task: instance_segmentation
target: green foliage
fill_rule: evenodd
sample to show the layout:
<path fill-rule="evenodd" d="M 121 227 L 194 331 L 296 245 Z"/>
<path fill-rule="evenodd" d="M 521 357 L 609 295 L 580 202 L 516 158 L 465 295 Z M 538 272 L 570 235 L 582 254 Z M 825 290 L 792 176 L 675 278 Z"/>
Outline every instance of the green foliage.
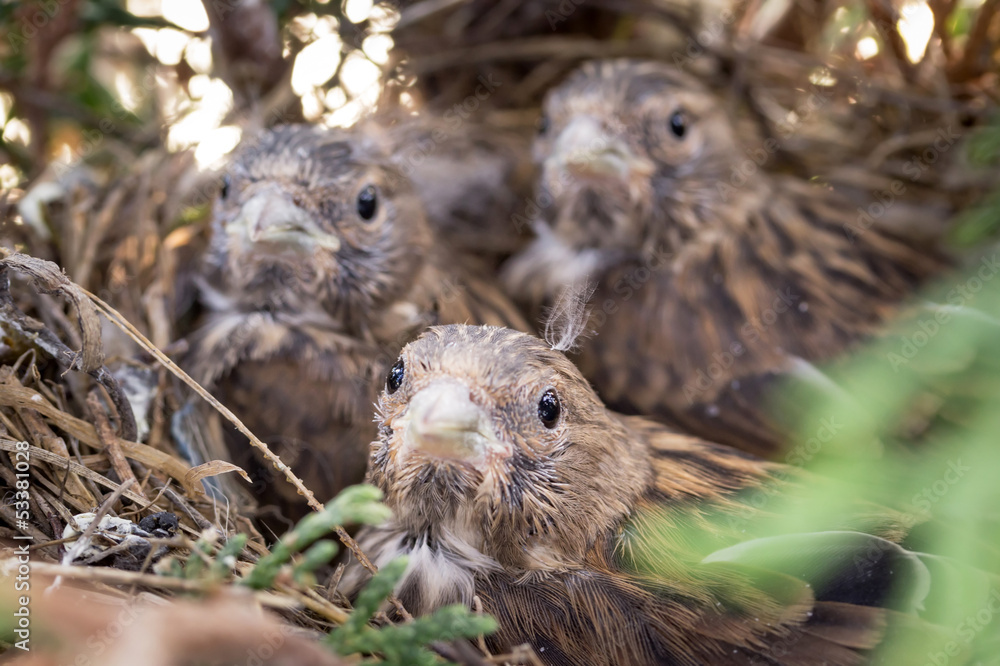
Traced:
<path fill-rule="evenodd" d="M 379 655 L 383 664 L 404 666 L 440 664 L 439 658 L 424 646 L 437 641 L 447 641 L 478 636 L 496 631 L 496 622 L 490 617 L 476 615 L 462 605 L 446 606 L 427 616 L 417 618 L 410 622 L 376 628 L 369 623 L 404 574 L 407 566 L 407 558 L 398 558 L 381 569 L 360 593 L 349 621 L 331 633 L 326 641 L 341 655 L 357 654 Z"/>
<path fill-rule="evenodd" d="M 841 530 L 875 528 L 881 515 L 893 518 L 910 530 L 896 572 L 906 568 L 908 587 L 893 591 L 896 602 L 920 619 L 893 622 L 874 664 L 940 664 L 995 663 L 1000 650 L 1000 433 L 1000 245 L 982 245 L 1000 225 L 1000 196 L 994 195 L 963 215 L 965 244 L 981 247 L 956 270 L 925 291 L 886 334 L 846 360 L 823 369 L 840 389 L 818 396 L 815 387 L 787 386 L 775 400 L 775 406 L 806 404 L 796 445 L 785 460 L 806 466 L 808 482 L 794 482 L 791 492 L 758 492 L 746 497 L 749 508 L 744 515 L 715 517 L 722 533 L 734 534 L 742 543 L 723 549 L 701 525 L 679 535 L 677 525 L 668 523 L 651 530 L 639 552 L 657 553 L 681 541 L 710 562 L 730 562 L 803 575 L 803 564 L 821 563 L 823 568 L 812 576 L 822 580 L 833 569 L 849 575 L 856 555 L 866 553 L 866 537 Z M 985 132 L 977 160 L 989 164 L 1000 158 L 997 126 Z M 633 565 L 656 576 L 670 575 L 660 562 L 640 559 Z M 870 552 L 883 552 L 892 545 L 868 536 Z"/>
<path fill-rule="evenodd" d="M 306 585 L 314 584 L 315 580 L 311 573 L 316 569 L 330 562 L 340 549 L 334 541 L 324 540 L 315 543 L 304 553 L 300 561 L 293 566 L 293 579 L 298 583 Z"/>
<path fill-rule="evenodd" d="M 972 27 L 973 21 L 977 8 L 975 4 L 968 4 L 962 3 L 954 10 L 948 18 L 945 24 L 945 28 L 949 35 L 955 37 L 967 35 Z"/>
<path fill-rule="evenodd" d="M 953 244 L 961 248 L 975 247 L 996 236 L 1000 229 L 1000 193 L 993 193 L 983 205 L 964 212 L 957 221 L 950 239 Z"/>
<path fill-rule="evenodd" d="M 279 540 L 273 547 L 270 554 L 260 559 L 254 568 L 242 583 L 254 589 L 265 589 L 271 586 L 284 565 L 288 563 L 295 554 L 301 552 L 319 539 L 327 535 L 338 526 L 348 524 L 377 524 L 389 517 L 389 509 L 379 502 L 381 495 L 379 490 L 369 485 L 357 485 L 345 489 L 326 505 L 323 511 L 309 514 Z M 327 541 L 328 545 L 309 553 L 308 557 L 298 565 L 301 573 L 303 566 L 317 566 L 324 564 L 317 559 L 327 553 L 331 559 L 337 552 L 336 544 Z"/>
<path fill-rule="evenodd" d="M 405 572 L 407 561 L 402 557 L 388 564 L 362 590 L 347 621 L 328 635 L 327 644 L 341 655 L 359 654 L 379 659 L 377 663 L 405 665 L 441 664 L 441 659 L 427 647 L 430 643 L 474 637 L 494 631 L 497 623 L 490 617 L 477 615 L 461 605 L 447 606 L 430 615 L 402 624 L 391 624 L 377 628 L 370 624 Z M 237 583 L 258 590 L 271 588 L 282 571 L 288 571 L 296 584 L 308 587 L 315 584 L 313 572 L 333 559 L 339 551 L 338 544 L 325 538 L 338 524 L 377 524 L 388 518 L 389 510 L 380 502 L 381 492 L 368 484 L 346 488 L 321 511 L 308 515 L 274 545 L 270 554 L 261 558 L 245 578 Z M 238 555 L 246 545 L 247 536 L 240 533 L 218 547 L 208 539 L 198 539 L 192 552 L 184 562 L 174 559 L 165 563 L 162 573 L 191 580 L 222 581 L 231 576 Z"/>
<path fill-rule="evenodd" d="M 789 532 L 830 528 L 858 500 L 903 509 L 915 515 L 915 529 L 906 546 L 947 558 L 929 558 L 933 585 L 921 613 L 937 630 L 901 636 L 884 644 L 885 663 L 965 663 L 963 659 L 994 657 L 1000 644 L 1000 499 L 1000 451 L 996 433 L 1000 431 L 1000 254 L 991 247 L 968 261 L 966 269 L 947 278 L 924 295 L 926 299 L 887 336 L 829 374 L 845 391 L 816 402 L 802 428 L 802 438 L 819 444 L 809 468 L 835 481 L 831 487 L 808 487 L 783 514 L 780 530 Z M 981 242 L 1000 226 L 1000 196 L 995 196 L 965 215 L 967 242 Z M 815 425 L 825 419 L 842 425 L 826 441 L 817 442 Z M 1000 154 L 1000 144 L 994 142 L 991 160 Z"/>
<path fill-rule="evenodd" d="M 327 643 L 340 654 L 378 655 L 385 664 L 440 664 L 440 659 L 426 647 L 429 643 L 473 637 L 494 631 L 497 625 L 492 618 L 475 615 L 469 609 L 457 605 L 443 608 L 431 615 L 402 624 L 374 628 L 370 623 L 405 572 L 406 560 L 401 558 L 388 564 L 362 590 L 346 623 L 330 633 Z M 379 502 L 381 493 L 373 486 L 359 485 L 346 488 L 320 512 L 307 515 L 273 547 L 270 555 L 262 558 L 241 583 L 255 589 L 265 589 L 271 586 L 281 570 L 292 561 L 294 554 L 303 553 L 291 568 L 292 579 L 301 584 L 312 584 L 312 571 L 332 560 L 339 550 L 337 544 L 329 540 L 318 540 L 330 533 L 335 526 L 346 524 L 377 524 L 388 518 L 389 510 Z"/>
<path fill-rule="evenodd" d="M 1000 120 L 991 125 L 978 129 L 969 141 L 969 155 L 972 162 L 978 166 L 995 166 L 1000 164 Z"/>
<path fill-rule="evenodd" d="M 989 271 L 991 252 L 974 270 L 939 287 L 931 297 L 934 301 L 951 303 L 950 307 L 924 310 L 897 328 L 892 335 L 833 373 L 847 395 L 831 396 L 813 407 L 812 424 L 824 418 L 844 425 L 818 450 L 811 469 L 836 481 L 830 488 L 808 487 L 783 518 L 783 529 L 789 532 L 833 527 L 840 516 L 860 500 L 908 510 L 921 522 L 907 546 L 947 557 L 954 565 L 948 578 L 936 580 L 923 612 L 943 633 L 925 633 L 920 640 L 897 640 L 884 648 L 891 656 L 886 663 L 926 663 L 932 655 L 953 653 L 956 645 L 973 653 L 997 639 L 996 629 L 972 628 L 969 619 L 1000 611 L 1000 604 L 991 604 L 992 595 L 1000 594 L 998 578 L 979 575 L 981 569 L 996 575 L 1000 540 L 1000 488 L 996 482 L 1000 463 L 1000 449 L 995 442 L 1000 425 L 1000 286 L 995 267 Z M 871 454 L 880 447 L 885 451 L 880 458 Z M 989 214 L 1000 215 L 998 205 Z M 807 431 L 803 438 L 816 437 Z"/>
<path fill-rule="evenodd" d="M 208 569 L 209 575 L 216 579 L 221 579 L 229 576 L 236 564 L 236 559 L 245 546 L 247 541 L 247 535 L 243 534 L 237 534 L 227 541 L 223 545 L 215 555 L 214 559 Z"/>
<path fill-rule="evenodd" d="M 155 28 L 170 27 L 179 29 L 176 25 L 160 17 L 146 17 L 133 14 L 125 9 L 124 3 L 119 0 L 90 0 L 82 5 L 81 16 L 84 22 L 84 30 L 89 31 L 105 25 L 128 28 L 135 27 L 144 27 Z"/>
<path fill-rule="evenodd" d="M 204 538 L 199 539 L 194 545 L 193 551 L 183 560 L 173 557 L 167 558 L 156 566 L 161 574 L 190 580 L 209 581 L 224 581 L 231 577 L 238 556 L 247 543 L 247 534 L 237 534 L 218 546 L 214 541 Z"/>

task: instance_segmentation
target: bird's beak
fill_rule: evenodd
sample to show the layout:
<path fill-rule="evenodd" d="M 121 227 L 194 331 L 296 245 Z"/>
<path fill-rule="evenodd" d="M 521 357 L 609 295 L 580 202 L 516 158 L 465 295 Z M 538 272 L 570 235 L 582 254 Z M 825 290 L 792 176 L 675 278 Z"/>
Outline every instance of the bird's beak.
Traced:
<path fill-rule="evenodd" d="M 405 440 L 408 446 L 436 457 L 473 462 L 484 461 L 491 452 L 507 451 L 508 447 L 504 446 L 495 435 L 489 415 L 472 401 L 469 388 L 457 380 L 440 379 L 417 392 L 410 400 L 405 428 Z"/>
<path fill-rule="evenodd" d="M 573 118 L 557 138 L 553 158 L 557 165 L 573 176 L 584 179 L 597 181 L 612 180 L 628 182 L 637 177 L 648 176 L 653 173 L 653 166 L 650 161 L 636 156 L 626 143 L 605 131 L 597 120 L 589 116 L 581 115 Z"/>
<path fill-rule="evenodd" d="M 280 193 L 274 192 L 264 192 L 255 195 L 243 205 L 237 218 L 231 223 L 233 228 L 244 232 L 253 243 L 265 242 L 309 246 L 317 245 L 335 252 L 340 249 L 340 241 L 336 236 L 326 232 L 317 225 L 309 213 L 293 203 Z"/>

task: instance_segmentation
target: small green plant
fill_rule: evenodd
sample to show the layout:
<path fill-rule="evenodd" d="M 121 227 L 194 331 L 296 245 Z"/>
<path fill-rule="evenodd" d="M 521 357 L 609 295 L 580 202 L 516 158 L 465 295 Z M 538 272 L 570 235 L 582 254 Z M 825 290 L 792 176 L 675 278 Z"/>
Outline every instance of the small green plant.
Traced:
<path fill-rule="evenodd" d="M 406 571 L 406 558 L 400 558 L 383 567 L 362 590 L 347 621 L 329 633 L 326 644 L 341 655 L 359 654 L 369 656 L 378 663 L 402 666 L 440 664 L 442 659 L 426 647 L 434 642 L 470 638 L 495 631 L 496 623 L 493 618 L 476 614 L 461 605 L 447 606 L 430 615 L 404 623 L 375 627 L 371 622 Z M 323 538 L 340 524 L 378 524 L 388 517 L 389 509 L 380 503 L 381 492 L 368 484 L 346 488 L 321 511 L 308 515 L 274 545 L 270 554 L 261 558 L 239 584 L 258 590 L 272 588 L 281 571 L 289 571 L 293 580 L 300 585 L 312 585 L 312 572 L 331 561 L 340 549 L 335 542 Z M 204 565 L 204 559 L 193 554 L 185 567 L 185 574 L 194 571 L 204 575 L 216 572 L 215 563 L 232 568 L 227 563 L 245 542 L 244 537 L 231 539 L 216 555 L 212 565 Z"/>
<path fill-rule="evenodd" d="M 345 489 L 326 505 L 323 511 L 309 514 L 273 546 L 269 555 L 262 557 L 248 575 L 243 579 L 242 584 L 255 589 L 265 589 L 271 587 L 282 568 L 290 562 L 295 554 L 304 552 L 304 556 L 293 566 L 293 576 L 299 579 L 305 574 L 330 561 L 340 549 L 333 541 L 318 541 L 328 535 L 339 525 L 352 524 L 377 524 L 389 517 L 389 509 L 380 503 L 381 493 L 376 488 L 366 485 L 357 485 Z"/>
<path fill-rule="evenodd" d="M 359 595 L 349 620 L 330 634 L 326 642 L 341 655 L 360 654 L 379 655 L 382 663 L 401 666 L 412 665 L 428 665 L 440 663 L 440 658 L 425 647 L 433 642 L 470 638 L 495 631 L 497 626 L 493 618 L 472 613 L 468 608 L 460 605 L 446 606 L 431 614 L 403 624 L 387 625 L 376 629 L 370 622 L 406 571 L 407 559 L 402 557 L 391 562 L 375 575 Z"/>

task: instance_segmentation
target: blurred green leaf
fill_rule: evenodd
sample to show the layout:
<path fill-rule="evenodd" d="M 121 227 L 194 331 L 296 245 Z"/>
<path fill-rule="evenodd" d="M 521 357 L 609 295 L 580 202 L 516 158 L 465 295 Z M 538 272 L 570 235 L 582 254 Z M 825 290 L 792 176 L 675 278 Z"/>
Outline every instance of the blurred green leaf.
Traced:
<path fill-rule="evenodd" d="M 996 236 L 1000 228 L 1000 193 L 994 193 L 987 200 L 984 205 L 963 213 L 956 222 L 949 240 L 958 247 L 965 248 L 977 246 Z"/>
<path fill-rule="evenodd" d="M 957 7 L 948 18 L 945 26 L 948 33 L 953 37 L 962 37 L 967 35 L 973 23 L 973 20 L 978 8 L 962 4 Z"/>
<path fill-rule="evenodd" d="M 380 503 L 381 491 L 369 485 L 356 485 L 345 489 L 326 505 L 323 511 L 311 513 L 305 517 L 273 546 L 270 554 L 261 558 L 247 577 L 243 580 L 243 584 L 255 589 L 264 589 L 271 586 L 282 566 L 289 562 L 294 554 L 302 551 L 317 540 L 333 531 L 335 527 L 348 524 L 377 524 L 389 517 L 389 509 Z"/>

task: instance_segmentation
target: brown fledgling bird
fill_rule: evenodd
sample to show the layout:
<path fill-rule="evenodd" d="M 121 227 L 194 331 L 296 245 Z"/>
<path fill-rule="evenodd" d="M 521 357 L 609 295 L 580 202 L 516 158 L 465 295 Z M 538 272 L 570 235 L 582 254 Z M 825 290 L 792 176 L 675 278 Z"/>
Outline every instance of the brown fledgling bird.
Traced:
<path fill-rule="evenodd" d="M 436 242 L 416 193 L 375 141 L 358 132 L 326 130 L 308 126 L 282 126 L 266 132 L 238 148 L 225 175 L 213 217 L 213 235 L 201 281 L 201 300 L 207 312 L 198 330 L 191 335 L 186 367 L 268 445 L 323 499 L 364 477 L 368 443 L 377 435 L 370 412 L 382 378 L 404 344 L 428 326 L 441 323 L 489 323 L 524 328 L 525 322 L 497 288 Z M 282 477 L 261 463 L 244 438 L 233 431 L 227 445 L 236 463 L 253 468 L 266 487 L 258 490 L 264 501 L 275 501 L 293 517 L 302 500 Z"/>
<path fill-rule="evenodd" d="M 357 536 L 362 549 L 380 567 L 401 554 L 410 560 L 396 593 L 409 612 L 423 614 L 450 603 L 472 604 L 476 595 L 500 627 L 486 642 L 495 654 L 528 642 L 545 664 L 858 664 L 880 641 L 889 619 L 901 613 L 880 608 L 899 579 L 924 569 L 914 556 L 888 540 L 854 531 L 773 538 L 783 563 L 774 571 L 760 555 L 762 541 L 744 544 L 754 514 L 747 491 L 766 488 L 775 493 L 793 482 L 782 478 L 785 467 L 675 432 L 651 420 L 610 412 L 567 356 L 533 336 L 497 327 L 452 325 L 432 328 L 404 348 L 389 372 L 379 402 L 379 437 L 371 446 L 368 481 L 381 489 L 393 514 L 387 524 L 365 529 Z M 898 540 L 906 526 L 887 514 L 857 527 Z M 341 582 L 344 593 L 356 593 L 368 574 L 353 561 Z"/>
<path fill-rule="evenodd" d="M 723 104 L 697 81 L 665 63 L 618 60 L 589 62 L 548 95 L 534 154 L 542 170 L 538 200 L 537 240 L 505 266 L 504 280 L 514 294 L 536 307 L 551 303 L 566 286 L 589 282 L 596 288 L 589 327 L 595 335 L 583 342 L 576 361 L 603 399 L 615 409 L 659 418 L 707 438 L 771 457 L 782 451 L 795 419 L 782 420 L 763 405 L 775 378 L 793 373 L 822 391 L 825 378 L 810 364 L 835 358 L 854 343 L 880 330 L 918 283 L 946 266 L 937 251 L 891 234 L 834 193 L 805 181 L 768 173 L 748 156 L 776 151 L 777 141 L 760 142 L 745 153 Z"/>

